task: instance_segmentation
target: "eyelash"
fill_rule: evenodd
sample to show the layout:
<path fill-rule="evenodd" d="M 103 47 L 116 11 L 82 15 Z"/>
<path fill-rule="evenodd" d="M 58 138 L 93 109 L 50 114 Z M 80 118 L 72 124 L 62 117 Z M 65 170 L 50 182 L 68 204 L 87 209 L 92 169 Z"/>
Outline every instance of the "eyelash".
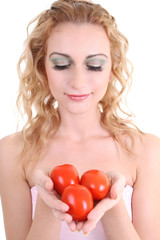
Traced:
<path fill-rule="evenodd" d="M 53 68 L 56 70 L 61 70 L 68 69 L 70 65 L 66 65 L 58 66 L 60 65 L 55 65 Z"/>
<path fill-rule="evenodd" d="M 70 66 L 71 65 L 66 65 L 58 66 L 60 65 L 55 65 L 53 68 L 56 70 L 64 70 L 69 68 Z M 102 69 L 103 71 L 102 66 L 95 67 L 93 66 L 87 66 L 88 70 L 93 71 L 102 71 Z"/>
<path fill-rule="evenodd" d="M 90 71 L 102 71 L 102 69 L 103 71 L 102 66 L 95 67 L 93 66 L 87 66 Z"/>

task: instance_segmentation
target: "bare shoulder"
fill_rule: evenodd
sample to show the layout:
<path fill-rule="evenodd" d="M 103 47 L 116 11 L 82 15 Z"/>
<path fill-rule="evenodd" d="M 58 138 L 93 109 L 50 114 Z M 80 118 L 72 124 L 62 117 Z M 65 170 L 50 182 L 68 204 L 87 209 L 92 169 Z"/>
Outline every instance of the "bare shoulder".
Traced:
<path fill-rule="evenodd" d="M 147 164 L 154 164 L 155 162 L 160 163 L 160 139 L 159 137 L 152 134 L 150 134 L 146 133 L 141 135 L 141 140 L 138 140 L 135 146 L 136 146 L 136 151 L 140 157 L 139 159 L 142 159 L 139 162 L 139 164 L 143 164 L 144 166 L 144 160 L 147 168 Z"/>
<path fill-rule="evenodd" d="M 16 173 L 22 174 L 22 164 L 19 160 L 19 158 L 22 148 L 23 144 L 23 140 L 22 136 L 20 132 L 13 134 L 5 137 L 0 140 L 0 170 L 1 176 L 4 175 L 4 177 L 8 174 L 3 174 L 6 173 L 6 172 L 11 174 L 16 168 Z"/>
<path fill-rule="evenodd" d="M 2 153 L 4 149 L 5 151 L 7 147 L 7 149 L 11 149 L 13 150 L 16 145 L 16 149 L 15 150 L 21 149 L 19 148 L 22 146 L 23 142 L 22 133 L 20 132 L 16 132 L 16 133 L 9 135 L 1 139 L 0 140 L 0 149 Z"/>
<path fill-rule="evenodd" d="M 135 137 L 134 152 L 136 155 L 137 174 L 137 180 L 141 173 L 142 176 L 149 172 L 152 175 L 157 173 L 160 176 L 158 172 L 157 171 L 159 171 L 160 173 L 160 138 L 157 136 L 152 134 L 144 133 L 140 135 L 140 139 L 139 137 Z"/>
<path fill-rule="evenodd" d="M 16 164 L 17 161 L 19 157 L 21 150 L 22 150 L 23 142 L 22 134 L 19 132 L 5 137 L 0 140 L 0 165 L 8 164 L 14 166 L 11 164 Z"/>
<path fill-rule="evenodd" d="M 160 198 L 160 138 L 154 135 L 150 134 L 141 134 L 141 140 L 137 139 L 135 142 L 135 151 L 137 155 L 137 161 L 136 180 L 133 187 L 134 191 L 133 192 L 132 203 L 133 219 L 133 223 L 142 240 L 143 239 L 156 239 L 156 240 L 160 239 L 160 208 L 159 204 Z"/>
<path fill-rule="evenodd" d="M 142 142 L 145 148 L 146 147 L 147 147 L 149 151 L 156 150 L 156 149 L 158 150 L 160 146 L 160 138 L 158 136 L 151 134 L 146 134 L 148 133 L 142 135 Z"/>

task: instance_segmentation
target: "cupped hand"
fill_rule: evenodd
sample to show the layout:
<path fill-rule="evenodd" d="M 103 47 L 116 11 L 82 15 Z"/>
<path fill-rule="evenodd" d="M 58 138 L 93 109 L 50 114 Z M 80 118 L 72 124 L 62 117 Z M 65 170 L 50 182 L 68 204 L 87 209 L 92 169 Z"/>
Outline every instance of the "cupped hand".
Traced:
<path fill-rule="evenodd" d="M 108 177 L 111 185 L 109 195 L 108 193 L 107 197 L 98 202 L 95 207 L 91 210 L 87 217 L 87 220 L 85 221 L 76 222 L 72 220 L 72 216 L 67 213 L 69 209 L 68 205 L 61 201 L 61 198 L 55 190 L 54 191 L 54 186 L 53 182 L 50 177 L 41 170 L 37 170 L 35 175 L 35 179 L 37 190 L 39 194 L 39 195 L 46 204 L 51 208 L 53 213 L 59 220 L 64 221 L 67 223 L 71 231 L 75 231 L 76 230 L 80 231 L 82 230 L 85 234 L 88 233 L 93 230 L 98 222 L 103 216 L 106 212 L 115 206 L 120 200 L 122 196 L 124 188 L 126 184 L 126 180 L 124 176 L 116 172 L 109 172 L 106 174 Z"/>
<path fill-rule="evenodd" d="M 54 189 L 54 185 L 53 182 L 49 176 L 42 171 L 43 170 L 38 169 L 35 173 L 35 182 L 37 190 L 39 195 L 46 204 L 47 205 L 51 208 L 54 215 L 55 216 L 60 220 L 62 221 L 66 221 L 67 225 L 68 223 L 71 230 L 72 231 L 76 230 L 76 225 L 72 220 L 72 216 L 67 213 L 68 209 L 69 211 L 69 206 L 60 200 L 61 198 L 58 194 Z"/>
<path fill-rule="evenodd" d="M 83 222 L 78 222 L 76 226 L 77 230 L 81 230 L 86 234 L 93 230 L 98 222 L 103 216 L 106 212 L 115 206 L 120 200 L 122 196 L 124 188 L 126 184 L 126 180 L 124 176 L 116 172 L 109 172 L 106 174 L 108 177 L 110 182 L 110 186 L 111 185 L 109 194 L 103 199 L 97 203 L 95 207 L 91 210 L 87 217 L 87 220 Z"/>

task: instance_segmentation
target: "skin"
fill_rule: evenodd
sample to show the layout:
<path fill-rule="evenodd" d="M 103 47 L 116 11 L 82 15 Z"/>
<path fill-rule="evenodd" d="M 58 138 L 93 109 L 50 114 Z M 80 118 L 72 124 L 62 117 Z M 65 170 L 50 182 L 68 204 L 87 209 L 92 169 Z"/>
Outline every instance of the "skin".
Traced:
<path fill-rule="evenodd" d="M 48 45 L 45 65 L 50 89 L 54 97 L 58 100 L 59 108 L 62 118 L 62 123 L 59 131 L 66 132 L 67 138 L 74 122 L 82 127 L 87 118 L 88 128 L 89 126 L 88 133 L 91 128 L 90 124 L 91 119 L 90 115 L 94 113 L 94 124 L 99 125 L 99 117 L 97 104 L 104 95 L 107 89 L 108 83 L 111 78 L 111 67 L 110 46 L 109 41 L 105 33 L 100 26 L 94 26 L 96 31 L 92 32 L 92 26 L 85 24 L 78 26 L 78 31 L 76 31 L 76 26 L 72 24 L 67 24 L 66 29 L 64 29 L 64 23 L 55 29 L 48 40 Z M 67 70 L 59 71 L 53 69 L 55 60 L 54 59 L 61 56 L 57 54 L 51 54 L 55 52 L 68 54 L 70 58 L 65 58 L 56 62 L 60 65 L 65 64 L 72 64 Z M 86 94 L 90 94 L 86 101 L 79 102 L 71 101 L 66 94 L 76 94 L 81 95 Z M 87 65 L 94 66 L 99 66 L 103 65 L 104 70 L 100 72 L 88 71 Z M 76 42 L 72 35 L 72 31 L 77 33 Z M 109 57 L 106 57 L 99 55 L 92 57 L 93 55 L 102 53 Z M 91 35 L 90 38 L 86 38 L 88 29 Z M 96 34 L 98 34 L 100 38 L 95 38 Z M 106 62 L 102 65 L 102 61 Z M 80 117 L 81 113 L 84 117 Z"/>
<path fill-rule="evenodd" d="M 111 67 L 110 44 L 107 36 L 102 27 L 89 24 L 85 24 L 77 25 L 69 23 L 65 23 L 56 27 L 49 37 L 47 44 L 47 52 L 45 60 L 45 65 L 49 86 L 52 93 L 58 101 L 60 114 L 62 120 L 60 126 L 54 135 L 50 137 L 45 157 L 37 162 L 34 168 L 31 168 L 29 164 L 17 161 L 23 144 L 23 139 L 21 133 L 16 133 L 1 140 L 0 145 L 0 187 L 7 239 L 17 240 L 22 239 L 53 239 L 59 239 L 60 229 L 62 220 L 66 221 L 69 227 L 72 231 L 81 230 L 85 233 L 89 233 L 96 225 L 100 218 L 107 238 L 109 239 L 138 240 L 160 239 L 160 208 L 159 204 L 160 194 L 160 138 L 149 134 L 142 134 L 142 141 L 135 135 L 134 155 L 124 152 L 117 142 L 113 140 L 109 132 L 102 128 L 100 121 L 100 112 L 97 106 L 98 102 L 104 95 L 107 88 L 108 84 L 112 77 Z M 99 202 L 93 210 L 88 214 L 88 221 L 76 223 L 72 220 L 71 216 L 66 213 L 68 206 L 61 202 L 53 188 L 53 184 L 49 175 L 54 166 L 66 163 L 73 164 L 81 175 L 90 168 L 104 171 L 109 177 L 111 185 L 110 197 Z M 132 209 L 133 215 L 133 223 L 130 221 L 122 196 L 123 191 L 126 184 L 133 187 Z M 30 188 L 37 185 L 38 195 L 34 220 L 31 219 L 32 209 L 32 201 L 30 192 Z M 65 94 L 90 94 L 84 101 L 74 101 Z M 92 71 L 87 68 L 90 63 L 93 67 L 94 64 L 103 64 L 103 71 Z M 70 65 L 69 69 L 61 70 L 55 69 L 55 62 L 60 65 Z M 128 145 L 130 141 L 125 135 Z M 68 55 L 67 59 L 62 54 Z M 97 56 L 93 58 L 94 54 L 98 54 Z M 104 53 L 107 57 L 100 55 Z"/>

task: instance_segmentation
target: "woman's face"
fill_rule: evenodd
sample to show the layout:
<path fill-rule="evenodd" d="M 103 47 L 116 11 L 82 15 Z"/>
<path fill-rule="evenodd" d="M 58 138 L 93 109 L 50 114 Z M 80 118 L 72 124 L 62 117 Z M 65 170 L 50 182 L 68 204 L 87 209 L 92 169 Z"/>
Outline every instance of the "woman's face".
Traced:
<path fill-rule="evenodd" d="M 74 113 L 83 113 L 97 107 L 98 102 L 102 99 L 107 89 L 108 83 L 111 78 L 111 67 L 110 44 L 109 40 L 102 26 L 85 23 L 79 25 L 71 23 L 63 23 L 54 28 L 47 42 L 47 52 L 45 60 L 45 66 L 50 90 L 55 99 L 58 101 L 59 111 L 68 111 Z"/>

